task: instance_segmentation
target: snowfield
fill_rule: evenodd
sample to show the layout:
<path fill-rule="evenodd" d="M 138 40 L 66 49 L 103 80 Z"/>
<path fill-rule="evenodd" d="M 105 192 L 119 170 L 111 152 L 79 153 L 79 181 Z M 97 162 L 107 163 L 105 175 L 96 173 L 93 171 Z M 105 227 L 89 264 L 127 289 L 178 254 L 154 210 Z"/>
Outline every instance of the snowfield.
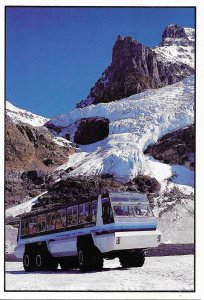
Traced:
<path fill-rule="evenodd" d="M 14 253 L 14 250 L 17 245 L 17 237 L 18 229 L 13 227 L 14 226 L 8 225 L 6 225 L 5 228 L 5 235 L 6 239 L 5 244 L 5 252 L 6 254 L 10 254 Z"/>
<path fill-rule="evenodd" d="M 21 262 L 6 262 L 6 291 L 12 290 L 19 291 L 88 291 L 194 291 L 194 255 L 185 255 L 182 256 L 147 257 L 144 266 L 140 268 L 123 269 L 120 267 L 119 260 L 107 261 L 104 262 L 104 268 L 102 272 L 80 273 L 80 270 L 72 270 L 65 272 L 60 269 L 56 273 L 49 272 L 27 273 L 24 271 Z"/>
<path fill-rule="evenodd" d="M 175 84 L 158 89 L 151 90 L 131 96 L 122 100 L 108 103 L 104 103 L 76 109 L 67 114 L 59 116 L 50 120 L 51 123 L 57 126 L 65 127 L 61 134 L 63 136 L 68 132 L 72 138 L 76 129 L 75 122 L 83 118 L 95 117 L 96 116 L 108 118 L 110 120 L 109 129 L 109 135 L 105 140 L 89 145 L 84 146 L 80 145 L 78 152 L 72 155 L 67 163 L 58 169 L 75 168 L 69 174 L 70 176 L 81 175 L 94 175 L 106 173 L 112 173 L 117 180 L 126 181 L 135 177 L 139 174 L 145 174 L 151 176 L 153 172 L 156 179 L 160 180 L 161 175 L 160 170 L 154 167 L 152 159 L 142 153 L 150 143 L 156 142 L 158 138 L 169 132 L 186 126 L 194 122 L 194 76 L 190 76 L 182 81 Z M 174 174 L 174 170 L 169 170 L 167 178 Z M 189 179 L 192 185 L 192 174 L 188 173 L 191 179 Z"/>
<path fill-rule="evenodd" d="M 18 123 L 21 122 L 29 124 L 33 126 L 43 126 L 49 119 L 32 113 L 26 110 L 22 109 L 19 108 L 15 106 L 8 101 L 6 101 L 6 114 L 12 119 L 14 123 Z"/>

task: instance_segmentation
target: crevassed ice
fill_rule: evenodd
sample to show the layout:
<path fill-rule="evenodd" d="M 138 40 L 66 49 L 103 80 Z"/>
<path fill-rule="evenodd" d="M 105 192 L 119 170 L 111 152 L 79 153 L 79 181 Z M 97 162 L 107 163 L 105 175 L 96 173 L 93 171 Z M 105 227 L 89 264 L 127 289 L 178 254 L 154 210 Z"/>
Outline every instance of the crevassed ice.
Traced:
<path fill-rule="evenodd" d="M 68 114 L 56 119 L 52 119 L 52 123 L 58 125 L 62 124 L 67 126 L 81 118 L 97 116 L 106 117 L 110 120 L 109 131 L 109 135 L 105 140 L 86 146 L 80 146 L 78 153 L 74 154 L 72 159 L 66 164 L 59 168 L 64 168 L 72 166 L 74 169 L 69 175 L 90 175 L 106 173 L 111 173 L 116 178 L 122 181 L 126 181 L 134 177 L 139 174 L 152 174 L 149 158 L 142 153 L 147 145 L 157 141 L 159 137 L 169 132 L 186 126 L 194 122 L 194 75 L 184 80 L 175 84 L 158 89 L 147 91 L 118 101 L 89 106 L 82 109 L 76 109 Z"/>

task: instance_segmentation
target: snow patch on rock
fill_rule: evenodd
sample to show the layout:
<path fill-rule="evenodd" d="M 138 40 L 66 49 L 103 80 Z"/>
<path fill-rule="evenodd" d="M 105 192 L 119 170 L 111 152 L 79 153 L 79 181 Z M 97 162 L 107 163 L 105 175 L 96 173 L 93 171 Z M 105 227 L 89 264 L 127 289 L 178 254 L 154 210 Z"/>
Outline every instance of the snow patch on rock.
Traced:
<path fill-rule="evenodd" d="M 43 193 L 29 200 L 15 206 L 11 207 L 7 209 L 6 208 L 5 214 L 6 218 L 11 217 L 15 217 L 24 213 L 26 213 L 30 211 L 32 207 L 32 205 L 37 203 L 38 201 L 38 197 L 39 197 L 47 192 L 43 192 Z"/>
<path fill-rule="evenodd" d="M 11 118 L 14 123 L 18 123 L 20 122 L 32 125 L 33 126 L 43 126 L 49 119 L 32 113 L 26 110 L 25 110 L 18 108 L 12 104 L 8 101 L 6 101 L 6 114 Z"/>

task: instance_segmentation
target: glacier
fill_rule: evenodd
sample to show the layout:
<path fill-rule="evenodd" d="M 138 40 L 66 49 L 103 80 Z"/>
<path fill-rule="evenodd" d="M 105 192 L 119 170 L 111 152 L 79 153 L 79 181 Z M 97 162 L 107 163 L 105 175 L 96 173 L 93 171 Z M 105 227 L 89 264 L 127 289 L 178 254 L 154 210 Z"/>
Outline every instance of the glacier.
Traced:
<path fill-rule="evenodd" d="M 68 132 L 73 140 L 76 127 L 74 123 L 82 118 L 96 117 L 95 116 L 108 118 L 110 122 L 109 127 L 109 136 L 105 139 L 96 143 L 88 145 L 79 145 L 78 151 L 70 157 L 68 162 L 57 169 L 66 169 L 70 167 L 75 169 L 69 173 L 69 176 L 84 175 L 97 175 L 107 173 L 112 174 L 115 179 L 125 182 L 141 174 L 152 175 L 162 183 L 165 178 L 161 179 L 160 168 L 153 167 L 154 163 L 150 157 L 142 153 L 149 144 L 156 142 L 161 136 L 177 129 L 185 127 L 194 122 L 194 74 L 180 82 L 161 88 L 148 90 L 121 100 L 108 103 L 102 103 L 95 105 L 91 105 L 84 108 L 78 108 L 66 114 L 53 118 L 49 122 L 56 126 L 64 127 L 60 134 L 62 137 Z M 167 178 L 174 172 L 170 170 L 165 173 Z"/>

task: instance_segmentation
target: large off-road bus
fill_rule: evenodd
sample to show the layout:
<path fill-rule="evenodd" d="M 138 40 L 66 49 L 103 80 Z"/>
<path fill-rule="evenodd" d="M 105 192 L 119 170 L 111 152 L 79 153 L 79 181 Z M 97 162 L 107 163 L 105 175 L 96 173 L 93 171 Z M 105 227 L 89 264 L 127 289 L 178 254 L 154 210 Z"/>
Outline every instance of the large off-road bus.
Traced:
<path fill-rule="evenodd" d="M 15 249 L 15 254 L 18 258 L 22 258 L 25 271 L 30 272 L 35 271 L 56 270 L 60 264 L 62 270 L 68 270 L 74 268 L 78 268 L 83 272 L 94 270 L 98 271 L 102 269 L 104 259 L 113 259 L 118 257 L 122 267 L 126 268 L 133 267 L 140 267 L 144 264 L 145 256 L 145 251 L 149 248 L 158 246 L 161 241 L 161 233 L 157 228 L 157 224 L 149 205 L 148 197 L 144 194 L 132 192 L 113 192 L 108 194 L 99 195 L 98 199 L 80 200 L 80 204 L 66 205 L 61 205 L 54 209 L 50 209 L 38 210 L 22 215 L 19 226 L 17 245 Z"/>

